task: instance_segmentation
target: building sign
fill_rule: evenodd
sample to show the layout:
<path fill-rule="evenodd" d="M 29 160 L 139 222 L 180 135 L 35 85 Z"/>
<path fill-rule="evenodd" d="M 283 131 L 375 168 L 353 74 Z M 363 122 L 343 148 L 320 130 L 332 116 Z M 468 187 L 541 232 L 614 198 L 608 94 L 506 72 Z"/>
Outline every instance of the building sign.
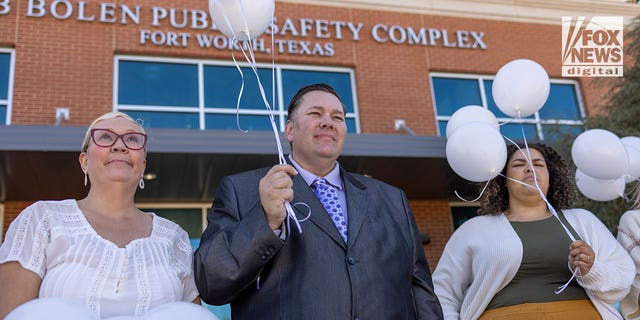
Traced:
<path fill-rule="evenodd" d="M 562 76 L 569 77 L 623 77 L 623 16 L 597 16 L 589 18 L 582 17 L 562 17 Z"/>
<path fill-rule="evenodd" d="M 368 26 L 361 22 L 303 18 L 275 17 L 274 23 L 268 28 L 265 35 L 253 40 L 254 52 L 271 53 L 271 35 L 274 35 L 274 52 L 280 54 L 332 57 L 336 52 L 335 40 L 359 41 L 364 37 L 369 37 L 380 44 L 470 49 L 487 49 L 484 32 L 473 30 L 449 30 L 445 28 L 414 28 L 409 26 L 378 24 Z M 48 16 L 61 20 L 72 20 L 104 24 L 141 25 L 142 16 L 150 16 L 151 24 L 138 31 L 138 44 L 142 46 L 171 47 L 197 47 L 205 49 L 222 50 L 241 50 L 240 46 L 244 44 L 231 40 L 217 31 L 208 12 L 203 10 L 167 8 L 155 6 L 150 8 L 111 3 L 90 3 L 83 1 L 59 0 L 27 0 L 24 16 L 31 18 L 40 18 Z M 11 12 L 11 0 L 0 0 L 0 17 Z M 174 30 L 158 30 L 158 28 L 170 28 Z M 290 39 L 279 39 L 285 36 Z"/>

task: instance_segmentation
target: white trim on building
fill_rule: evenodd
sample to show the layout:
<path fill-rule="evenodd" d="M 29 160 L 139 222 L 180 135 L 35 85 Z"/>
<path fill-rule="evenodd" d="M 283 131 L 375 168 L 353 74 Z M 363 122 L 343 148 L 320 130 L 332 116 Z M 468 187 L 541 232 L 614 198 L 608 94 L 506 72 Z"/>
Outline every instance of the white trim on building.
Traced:
<path fill-rule="evenodd" d="M 498 20 L 530 23 L 561 24 L 561 16 L 623 16 L 626 24 L 640 14 L 640 5 L 632 1 L 622 0 L 500 0 L 485 1 L 465 0 L 277 0 L 280 2 L 297 3 L 310 5 L 335 6 L 356 9 L 366 9 L 403 12 L 421 14 Z"/>

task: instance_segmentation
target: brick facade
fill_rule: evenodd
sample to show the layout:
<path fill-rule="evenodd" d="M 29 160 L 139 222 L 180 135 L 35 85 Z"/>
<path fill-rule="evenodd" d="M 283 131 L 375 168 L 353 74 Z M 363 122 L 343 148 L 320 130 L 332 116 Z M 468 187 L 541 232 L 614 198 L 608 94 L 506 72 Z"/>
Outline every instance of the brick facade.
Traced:
<path fill-rule="evenodd" d="M 5 235 L 10 223 L 15 219 L 21 211 L 32 203 L 27 201 L 8 201 L 4 203 L 3 231 L 3 240 Z"/>
<path fill-rule="evenodd" d="M 420 201 L 416 200 L 411 202 L 411 207 L 419 229 L 429 235 L 431 242 L 424 246 L 429 265 L 432 271 L 434 270 L 444 249 L 446 243 L 453 231 L 453 225 L 448 201 Z"/>
<path fill-rule="evenodd" d="M 309 41 L 321 43 L 334 42 L 336 55 L 330 57 L 281 54 L 276 56 L 276 63 L 304 64 L 348 67 L 355 69 L 362 133 L 394 133 L 393 119 L 407 119 L 407 125 L 419 134 L 432 135 L 436 133 L 431 94 L 429 87 L 429 72 L 455 72 L 477 74 L 493 74 L 508 61 L 520 58 L 530 58 L 543 65 L 551 77 L 560 78 L 561 48 L 560 25 L 539 24 L 388 12 L 332 7 L 321 7 L 277 2 L 276 17 L 296 19 L 303 18 L 359 22 L 364 24 L 357 41 L 343 27 L 342 39 L 315 39 L 278 35 L 278 39 Z M 12 2 L 11 13 L 0 16 L 0 45 L 16 49 L 16 55 L 12 124 L 53 124 L 53 109 L 60 106 L 69 107 L 72 115 L 69 125 L 85 125 L 96 116 L 113 108 L 113 56 L 118 54 L 230 60 L 230 51 L 198 47 L 195 34 L 217 34 L 217 31 L 170 27 L 168 19 L 161 20 L 159 27 L 152 27 L 151 12 L 153 6 L 162 6 L 166 8 L 206 10 L 206 2 L 137 0 L 122 2 L 130 7 L 141 6 L 140 25 L 131 22 L 127 24 L 98 22 L 99 8 L 97 2 L 87 2 L 85 16 L 96 16 L 93 22 L 76 20 L 79 10 L 75 1 L 70 19 L 53 18 L 47 3 L 45 17 L 26 17 L 26 0 Z M 451 31 L 462 30 L 483 32 L 487 50 L 435 47 L 409 44 L 377 43 L 369 33 L 376 23 L 391 26 L 410 27 L 415 30 L 432 27 Z M 173 47 L 139 43 L 140 33 L 143 29 L 190 33 L 187 47 Z M 585 107 L 590 111 L 601 102 L 602 92 L 582 78 L 581 85 Z M 258 61 L 270 62 L 271 55 L 257 54 Z M 115 19 L 121 20 L 120 10 L 116 8 Z"/>

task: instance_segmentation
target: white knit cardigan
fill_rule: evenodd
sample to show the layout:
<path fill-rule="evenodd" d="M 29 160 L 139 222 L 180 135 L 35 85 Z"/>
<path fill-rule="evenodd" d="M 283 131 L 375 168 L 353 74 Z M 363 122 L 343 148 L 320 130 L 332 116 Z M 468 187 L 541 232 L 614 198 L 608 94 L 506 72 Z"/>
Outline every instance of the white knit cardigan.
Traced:
<path fill-rule="evenodd" d="M 433 280 L 436 292 L 443 308 L 445 319 L 469 319 L 474 320 L 480 317 L 494 296 L 512 280 L 521 265 L 523 250 L 521 241 L 504 214 L 475 217 L 464 223 L 451 237 L 433 274 Z M 635 274 L 635 267 L 630 257 L 600 220 L 587 210 L 581 209 L 563 210 L 566 218 L 583 240 L 591 245 L 596 255 L 594 265 L 585 276 L 576 276 L 577 281 L 584 289 L 604 320 L 623 318 L 612 305 L 620 300 L 628 293 Z"/>
<path fill-rule="evenodd" d="M 630 320 L 636 320 L 640 319 L 640 305 L 639 307 L 640 292 L 640 210 L 631 210 L 623 214 L 619 222 L 618 233 L 617 239 L 630 255 L 634 262 L 636 267 L 636 276 L 634 280 L 629 293 L 621 302 L 621 312 L 625 319 Z"/>

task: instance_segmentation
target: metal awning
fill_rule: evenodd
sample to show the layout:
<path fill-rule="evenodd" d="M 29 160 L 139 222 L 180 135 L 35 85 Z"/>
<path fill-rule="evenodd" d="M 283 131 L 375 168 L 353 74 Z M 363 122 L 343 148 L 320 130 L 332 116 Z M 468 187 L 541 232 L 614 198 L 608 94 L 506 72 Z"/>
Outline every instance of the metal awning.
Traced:
<path fill-rule="evenodd" d="M 237 131 L 217 130 L 148 129 L 149 139 L 146 171 L 156 174 L 158 178 L 146 182 L 146 189 L 137 191 L 136 202 L 210 202 L 222 176 L 271 165 L 277 164 L 277 150 L 273 134 L 267 131 L 257 131 L 245 133 Z M 0 127 L 0 202 L 11 201 L 31 201 L 45 199 L 82 198 L 87 191 L 83 184 L 83 175 L 78 162 L 79 149 L 87 127 L 10 125 Z M 445 158 L 445 138 L 432 136 L 417 136 L 394 134 L 348 134 L 340 161 L 341 165 L 347 169 L 374 177 L 403 189 L 410 199 L 452 199 L 453 189 L 468 188 L 468 184 L 457 177 L 449 167 Z M 285 153 L 289 152 L 288 140 L 280 136 Z"/>

